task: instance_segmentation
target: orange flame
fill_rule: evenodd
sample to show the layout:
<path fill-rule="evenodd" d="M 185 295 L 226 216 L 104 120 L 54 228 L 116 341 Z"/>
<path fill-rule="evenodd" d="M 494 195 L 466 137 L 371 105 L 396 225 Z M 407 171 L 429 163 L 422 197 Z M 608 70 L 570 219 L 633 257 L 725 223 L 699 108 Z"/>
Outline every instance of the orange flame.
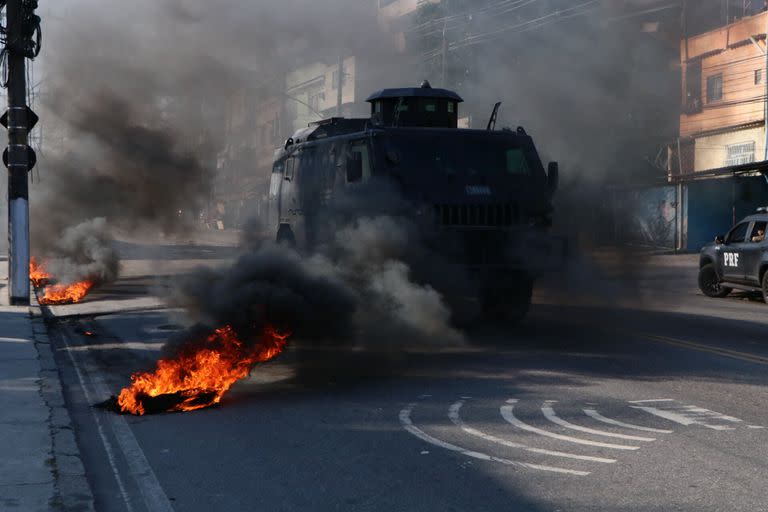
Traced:
<path fill-rule="evenodd" d="M 68 284 L 57 284 L 45 287 L 43 297 L 39 299 L 40 304 L 50 305 L 57 304 L 64 304 L 80 302 L 94 285 L 94 281 L 86 280 Z"/>
<path fill-rule="evenodd" d="M 80 302 L 95 284 L 92 280 L 84 280 L 69 284 L 55 284 L 50 286 L 46 286 L 53 277 L 46 271 L 44 263 L 38 263 L 37 258 L 30 258 L 29 273 L 30 280 L 35 288 L 40 288 L 45 287 L 43 291 L 43 297 L 39 299 L 40 304 L 48 305 L 73 303 Z"/>
<path fill-rule="evenodd" d="M 120 411 L 142 416 L 147 411 L 146 400 L 164 396 L 173 397 L 172 403 L 168 403 L 165 411 L 189 411 L 206 407 L 219 403 L 221 399 L 234 383 L 247 376 L 256 363 L 268 361 L 278 355 L 282 350 L 290 333 L 280 333 L 269 327 L 265 328 L 261 342 L 249 347 L 239 339 L 230 325 L 218 329 L 206 339 L 204 344 L 182 348 L 174 359 L 162 359 L 158 361 L 154 372 L 136 372 L 131 377 L 132 384 L 121 391 L 117 400 Z"/>
<path fill-rule="evenodd" d="M 45 265 L 37 262 L 36 258 L 32 257 L 29 263 L 29 276 L 30 280 L 35 288 L 37 288 L 45 285 L 51 280 L 51 276 L 45 269 Z"/>

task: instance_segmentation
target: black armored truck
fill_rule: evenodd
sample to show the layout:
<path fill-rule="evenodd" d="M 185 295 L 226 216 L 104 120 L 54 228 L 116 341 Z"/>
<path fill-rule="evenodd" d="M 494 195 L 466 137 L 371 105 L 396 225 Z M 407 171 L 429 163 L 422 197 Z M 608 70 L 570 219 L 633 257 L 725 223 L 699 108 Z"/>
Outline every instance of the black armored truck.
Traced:
<path fill-rule="evenodd" d="M 757 213 L 741 220 L 724 236 L 718 235 L 714 241 L 701 249 L 700 256 L 698 284 L 702 292 L 709 297 L 725 297 L 734 289 L 749 291 L 762 292 L 764 298 L 768 303 L 768 241 L 765 237 L 766 229 L 768 225 L 768 208 L 758 208 Z"/>
<path fill-rule="evenodd" d="M 549 234 L 553 214 L 552 199 L 558 183 L 558 165 L 552 161 L 545 170 L 533 141 L 523 128 L 495 130 L 497 104 L 486 129 L 459 129 L 458 105 L 464 100 L 453 91 L 431 87 L 426 81 L 421 87 L 384 89 L 366 98 L 371 105 L 371 116 L 363 119 L 333 118 L 316 122 L 296 132 L 276 153 L 270 182 L 268 224 L 277 242 L 293 245 L 300 251 L 309 251 L 317 244 L 320 213 L 349 191 L 373 183 L 390 183 L 413 207 L 421 226 L 427 225 L 432 232 L 430 240 L 434 254 L 454 265 L 474 282 L 474 299 L 481 311 L 513 321 L 523 318 L 529 309 L 534 279 L 547 269 L 560 264 L 565 250 L 564 241 Z M 453 292 L 428 282 L 450 301 Z"/>

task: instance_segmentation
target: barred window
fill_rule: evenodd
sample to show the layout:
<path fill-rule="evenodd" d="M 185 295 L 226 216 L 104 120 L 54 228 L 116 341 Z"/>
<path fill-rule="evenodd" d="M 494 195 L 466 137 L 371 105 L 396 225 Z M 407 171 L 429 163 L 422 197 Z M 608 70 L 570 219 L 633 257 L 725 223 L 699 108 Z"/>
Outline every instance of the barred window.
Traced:
<path fill-rule="evenodd" d="M 723 96 L 723 74 L 717 74 L 707 78 L 707 103 L 721 100 Z"/>

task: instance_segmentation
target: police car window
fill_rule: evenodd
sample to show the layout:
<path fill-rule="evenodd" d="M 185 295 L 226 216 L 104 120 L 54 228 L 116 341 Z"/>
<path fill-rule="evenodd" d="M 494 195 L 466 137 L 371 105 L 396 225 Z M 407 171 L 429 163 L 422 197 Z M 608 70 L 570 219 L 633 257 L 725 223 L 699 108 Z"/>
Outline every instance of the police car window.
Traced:
<path fill-rule="evenodd" d="M 751 232 L 750 237 L 750 241 L 755 242 L 762 242 L 765 238 L 765 234 L 767 222 L 763 221 L 756 221 Z"/>
<path fill-rule="evenodd" d="M 506 152 L 506 171 L 508 174 L 519 175 L 530 175 L 530 170 L 523 149 L 516 148 L 518 149 L 508 149 Z"/>
<path fill-rule="evenodd" d="M 750 223 L 745 222 L 738 225 L 729 233 L 725 243 L 736 243 L 743 242 L 745 238 L 749 224 Z"/>

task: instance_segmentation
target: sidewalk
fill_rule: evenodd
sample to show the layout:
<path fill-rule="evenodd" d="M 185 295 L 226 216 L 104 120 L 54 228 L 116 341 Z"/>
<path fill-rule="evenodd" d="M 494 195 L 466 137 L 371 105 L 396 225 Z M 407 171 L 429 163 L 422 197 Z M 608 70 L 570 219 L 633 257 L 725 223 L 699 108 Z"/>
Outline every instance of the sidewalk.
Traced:
<path fill-rule="evenodd" d="M 57 368 L 40 311 L 36 305 L 29 307 L 8 306 L 7 259 L 0 256 L 0 510 L 25 512 L 48 511 L 93 511 L 93 498 L 86 479 L 70 418 L 65 406 Z"/>

